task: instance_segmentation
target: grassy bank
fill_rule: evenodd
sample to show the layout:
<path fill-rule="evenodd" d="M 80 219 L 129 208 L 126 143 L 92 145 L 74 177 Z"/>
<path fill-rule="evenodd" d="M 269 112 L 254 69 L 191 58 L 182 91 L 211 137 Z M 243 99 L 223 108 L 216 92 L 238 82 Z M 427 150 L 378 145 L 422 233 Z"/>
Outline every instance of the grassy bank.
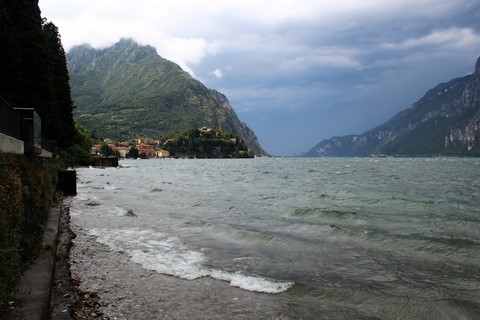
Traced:
<path fill-rule="evenodd" d="M 0 153 L 0 316 L 9 294 L 14 287 L 22 272 L 35 256 L 39 249 L 39 245 L 43 231 L 54 196 L 58 170 L 60 164 L 59 160 Z"/>

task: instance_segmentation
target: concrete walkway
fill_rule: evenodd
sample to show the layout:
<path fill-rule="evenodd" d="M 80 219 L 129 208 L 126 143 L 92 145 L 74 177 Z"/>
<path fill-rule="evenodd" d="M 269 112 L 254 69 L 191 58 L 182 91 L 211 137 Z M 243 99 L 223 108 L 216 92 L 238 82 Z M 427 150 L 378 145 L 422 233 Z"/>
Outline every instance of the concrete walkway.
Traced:
<path fill-rule="evenodd" d="M 41 245 L 41 252 L 35 261 L 30 265 L 28 269 L 22 276 L 10 300 L 10 312 L 7 312 L 7 318 L 18 320 L 41 320 L 50 318 L 50 311 L 52 296 L 52 289 L 55 260 L 60 220 L 62 208 L 61 202 L 52 207 L 44 233 Z"/>

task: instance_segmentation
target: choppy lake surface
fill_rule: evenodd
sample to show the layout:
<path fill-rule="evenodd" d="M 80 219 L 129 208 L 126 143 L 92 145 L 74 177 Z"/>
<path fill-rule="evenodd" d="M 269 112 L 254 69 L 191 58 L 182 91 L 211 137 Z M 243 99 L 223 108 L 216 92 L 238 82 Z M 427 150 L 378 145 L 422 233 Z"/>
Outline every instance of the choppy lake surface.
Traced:
<path fill-rule="evenodd" d="M 121 168 L 93 169 L 78 169 L 78 194 L 71 202 L 72 227 L 77 234 L 72 251 L 72 274 L 81 281 L 84 289 L 99 292 L 103 311 L 112 319 L 467 319 L 480 319 L 480 159 L 444 158 L 277 159 L 234 160 L 124 160 Z"/>

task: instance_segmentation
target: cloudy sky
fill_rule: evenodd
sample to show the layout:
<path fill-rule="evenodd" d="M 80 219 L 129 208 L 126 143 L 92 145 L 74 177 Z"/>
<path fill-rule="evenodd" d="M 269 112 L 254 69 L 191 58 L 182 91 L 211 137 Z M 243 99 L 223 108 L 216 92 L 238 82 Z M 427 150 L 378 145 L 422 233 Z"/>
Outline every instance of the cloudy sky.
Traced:
<path fill-rule="evenodd" d="M 306 151 L 322 140 L 337 135 L 362 133 L 384 122 L 419 99 L 426 91 L 437 84 L 472 72 L 476 60 L 480 55 L 480 1 L 474 0 L 182 0 L 39 0 L 42 15 L 59 27 L 64 47 L 68 51 L 72 46 L 87 43 L 95 47 L 106 47 L 125 37 L 132 38 L 140 43 L 154 46 L 160 55 L 175 62 L 205 84 L 226 94 L 240 119 L 255 131 L 262 145 L 270 154 L 289 155 Z"/>

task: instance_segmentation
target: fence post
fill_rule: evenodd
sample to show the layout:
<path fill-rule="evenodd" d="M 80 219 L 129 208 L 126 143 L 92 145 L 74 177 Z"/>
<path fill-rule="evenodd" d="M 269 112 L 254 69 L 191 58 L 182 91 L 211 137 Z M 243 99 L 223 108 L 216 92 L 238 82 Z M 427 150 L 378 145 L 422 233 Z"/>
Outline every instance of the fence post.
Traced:
<path fill-rule="evenodd" d="M 74 196 L 77 194 L 76 175 L 76 171 L 74 170 L 67 170 L 65 171 L 59 171 L 58 174 L 58 179 L 57 188 L 58 190 L 62 190 L 63 194 L 63 195 L 67 195 Z"/>

